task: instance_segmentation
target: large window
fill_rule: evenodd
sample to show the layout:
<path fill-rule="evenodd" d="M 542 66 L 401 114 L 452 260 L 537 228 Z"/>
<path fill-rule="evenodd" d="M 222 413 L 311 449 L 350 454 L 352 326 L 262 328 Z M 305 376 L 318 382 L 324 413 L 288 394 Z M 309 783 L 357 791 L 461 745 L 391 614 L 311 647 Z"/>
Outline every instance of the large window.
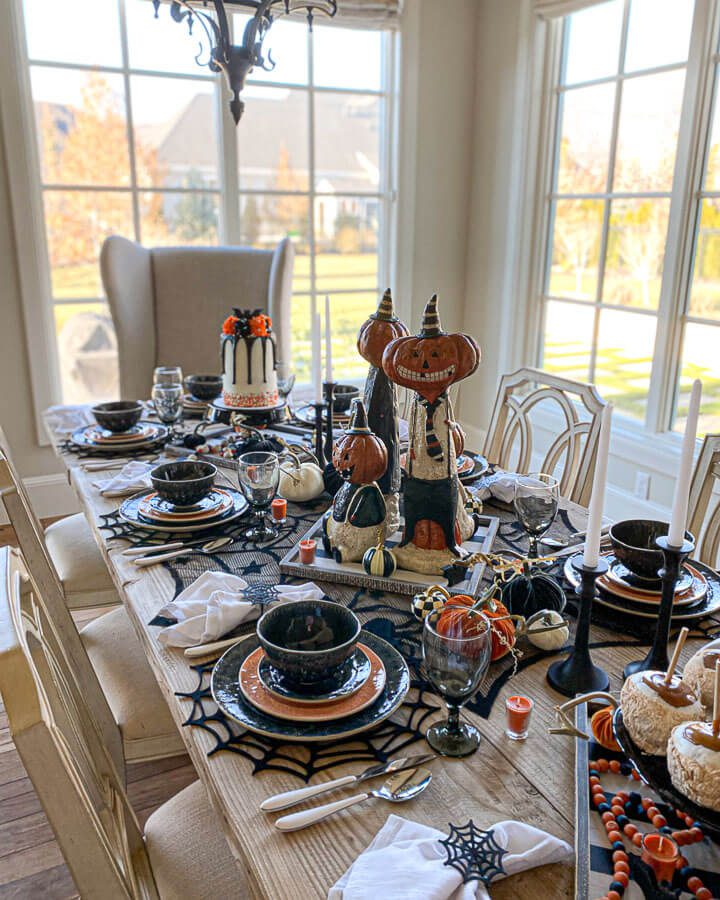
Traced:
<path fill-rule="evenodd" d="M 244 95 L 247 110 L 237 129 L 230 117 L 221 81 L 194 62 L 197 41 L 171 19 L 166 6 L 156 20 L 149 0 L 24 0 L 24 19 L 39 162 L 51 288 L 64 401 L 76 402 L 110 396 L 117 392 L 115 339 L 99 276 L 98 257 L 103 240 L 110 234 L 124 235 L 148 245 L 229 243 L 272 248 L 286 235 L 293 237 L 296 253 L 292 314 L 293 368 L 300 383 L 310 380 L 310 312 L 318 297 L 331 296 L 334 354 L 344 377 L 362 373 L 353 345 L 358 327 L 373 307 L 390 274 L 390 220 L 393 191 L 391 122 L 393 35 L 388 32 L 323 26 L 317 20 L 311 33 L 303 21 L 276 21 L 266 42 L 279 62 L 274 72 L 254 71 Z M 236 13 L 232 24 L 239 35 L 247 16 Z"/>
<path fill-rule="evenodd" d="M 690 385 L 696 376 L 704 380 L 702 431 L 720 430 L 720 125 L 720 109 L 713 116 L 711 98 L 717 91 L 717 0 L 610 0 L 567 17 L 555 26 L 559 52 L 554 77 L 554 130 L 549 162 L 551 188 L 546 200 L 547 242 L 541 291 L 543 298 L 542 359 L 545 369 L 596 384 L 605 398 L 613 400 L 621 414 L 654 432 L 682 428 Z"/>

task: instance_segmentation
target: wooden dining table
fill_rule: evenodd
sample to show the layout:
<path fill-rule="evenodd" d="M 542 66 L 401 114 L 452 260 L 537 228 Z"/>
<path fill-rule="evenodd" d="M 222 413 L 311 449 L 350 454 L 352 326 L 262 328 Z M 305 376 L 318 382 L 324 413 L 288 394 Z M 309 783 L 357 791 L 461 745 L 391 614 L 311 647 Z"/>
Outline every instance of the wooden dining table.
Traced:
<path fill-rule="evenodd" d="M 109 540 L 100 528 L 100 516 L 116 510 L 119 500 L 104 498 L 92 482 L 111 473 L 85 472 L 77 456 L 60 450 L 60 440 L 53 434 L 53 442 L 107 565 L 193 763 L 222 824 L 223 832 L 253 895 L 271 900 L 326 897 L 329 889 L 373 839 L 391 812 L 447 832 L 449 823 L 462 826 L 470 819 L 481 829 L 503 820 L 521 820 L 573 843 L 575 827 L 574 739 L 547 732 L 555 720 L 554 707 L 565 699 L 549 687 L 544 676 L 553 656 L 522 669 L 507 682 L 486 720 L 466 712 L 483 736 L 478 752 L 463 760 L 438 758 L 429 764 L 434 778 L 427 790 L 414 801 L 396 806 L 376 799 L 335 815 L 321 823 L 298 832 L 282 833 L 273 826 L 275 816 L 261 812 L 260 804 L 268 795 L 302 786 L 303 782 L 289 773 L 267 770 L 254 774 L 251 762 L 238 754 L 223 751 L 208 755 L 215 745 L 213 736 L 200 727 L 184 727 L 192 704 L 176 694 L 194 690 L 198 679 L 183 651 L 160 644 L 157 626 L 149 625 L 161 607 L 177 594 L 175 581 L 163 564 L 139 569 L 121 552 L 127 545 L 118 540 Z M 493 883 L 492 894 L 496 899 L 524 897 L 567 898 L 575 896 L 573 864 L 555 864 L 538 868 Z M 505 736 L 505 697 L 522 693 L 535 701 L 529 736 L 525 741 L 512 741 Z M 610 691 L 620 691 L 623 666 L 646 651 L 633 645 L 603 647 L 592 651 L 594 660 L 610 674 Z M 315 776 L 314 782 L 362 771 L 363 764 L 340 764 Z M 592 641 L 617 640 L 617 636 L 593 626 Z M 427 746 L 422 739 L 407 749 L 406 754 L 426 752 Z M 700 641 L 688 640 L 682 659 L 696 650 Z M 333 596 L 333 584 L 320 584 L 329 596 Z M 438 699 L 438 712 L 431 722 L 445 713 Z M 584 511 L 576 509 L 578 528 Z M 397 598 L 397 604 L 408 604 L 409 598 Z M 287 745 L 287 753 L 303 751 Z"/>

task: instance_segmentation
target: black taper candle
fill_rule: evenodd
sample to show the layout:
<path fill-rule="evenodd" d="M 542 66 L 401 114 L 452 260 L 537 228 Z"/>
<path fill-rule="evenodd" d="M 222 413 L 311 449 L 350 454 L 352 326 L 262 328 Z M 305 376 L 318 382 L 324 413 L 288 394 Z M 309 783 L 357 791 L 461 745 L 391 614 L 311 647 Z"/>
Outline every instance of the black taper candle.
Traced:
<path fill-rule="evenodd" d="M 609 679 L 605 671 L 593 664 L 589 650 L 589 635 L 592 603 L 596 595 L 596 579 L 608 571 L 608 563 L 601 557 L 595 567 L 586 567 L 583 563 L 582 555 L 577 555 L 571 561 L 572 567 L 580 576 L 580 582 L 575 592 L 579 600 L 579 609 L 573 650 L 565 660 L 558 661 L 549 667 L 547 674 L 547 680 L 553 688 L 569 698 L 579 693 L 598 691 L 608 691 Z"/>
<path fill-rule="evenodd" d="M 315 454 L 320 466 L 323 466 L 323 411 L 326 405 L 321 402 L 314 402 L 312 405 L 315 411 L 315 431 L 314 435 L 315 445 Z"/>
<path fill-rule="evenodd" d="M 657 538 L 655 543 L 663 553 L 664 563 L 663 567 L 659 572 L 662 582 L 662 589 L 657 623 L 652 647 L 644 659 L 629 663 L 625 668 L 623 673 L 625 678 L 637 672 L 651 670 L 666 671 L 669 664 L 669 657 L 667 652 L 675 594 L 675 590 L 682 566 L 685 560 L 694 549 L 694 537 L 686 538 L 681 546 L 676 547 L 669 544 L 667 534 Z"/>
<path fill-rule="evenodd" d="M 333 407 L 335 383 L 331 382 L 323 382 L 323 389 L 326 411 L 326 424 L 325 422 L 326 432 L 324 454 L 325 461 L 329 463 L 332 457 L 333 443 Z"/>

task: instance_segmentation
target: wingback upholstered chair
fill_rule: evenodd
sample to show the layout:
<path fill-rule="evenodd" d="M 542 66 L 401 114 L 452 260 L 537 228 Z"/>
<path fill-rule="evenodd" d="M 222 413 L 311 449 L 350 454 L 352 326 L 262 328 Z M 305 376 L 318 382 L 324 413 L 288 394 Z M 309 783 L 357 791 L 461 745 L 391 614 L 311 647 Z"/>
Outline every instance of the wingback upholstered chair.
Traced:
<path fill-rule="evenodd" d="M 158 365 L 180 365 L 185 373 L 217 373 L 220 368 L 219 336 L 222 323 L 234 307 L 263 309 L 273 318 L 280 362 L 290 362 L 290 311 L 294 248 L 287 237 L 273 251 L 236 247 L 195 247 L 147 248 L 119 236 L 111 236 L 104 242 L 100 257 L 101 274 L 117 336 L 120 374 L 120 393 L 122 398 L 140 398 L 149 395 L 154 367 Z"/>

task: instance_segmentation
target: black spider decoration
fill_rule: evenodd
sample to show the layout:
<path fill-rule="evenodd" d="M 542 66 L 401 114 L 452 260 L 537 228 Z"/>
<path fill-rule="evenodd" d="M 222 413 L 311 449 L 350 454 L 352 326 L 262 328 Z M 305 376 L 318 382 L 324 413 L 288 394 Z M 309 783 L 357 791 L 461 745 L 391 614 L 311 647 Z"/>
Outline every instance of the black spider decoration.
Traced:
<path fill-rule="evenodd" d="M 487 831 L 477 828 L 471 819 L 465 826 L 457 827 L 449 823 L 450 832 L 448 838 L 439 841 L 445 848 L 447 856 L 444 865 L 453 867 L 461 874 L 464 885 L 472 880 L 480 880 L 487 886 L 495 877 L 506 874 L 502 864 L 502 859 L 506 852 L 494 839 L 493 829 Z"/>

